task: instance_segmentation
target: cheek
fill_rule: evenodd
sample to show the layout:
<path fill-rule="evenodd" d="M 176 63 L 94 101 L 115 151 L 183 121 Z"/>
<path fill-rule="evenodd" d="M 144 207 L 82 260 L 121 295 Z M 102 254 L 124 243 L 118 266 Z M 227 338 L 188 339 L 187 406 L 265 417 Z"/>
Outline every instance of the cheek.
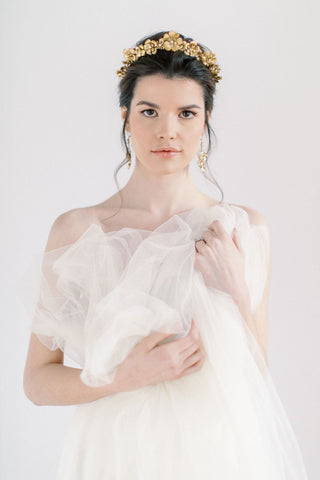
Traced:
<path fill-rule="evenodd" d="M 143 120 L 141 121 L 135 121 L 134 126 L 132 126 L 132 136 L 135 140 L 136 145 L 141 147 L 139 148 L 143 148 L 143 145 L 147 143 L 148 139 L 152 137 L 152 130 L 149 125 L 147 125 Z"/>
<path fill-rule="evenodd" d="M 203 128 L 200 122 L 196 121 L 194 122 L 190 122 L 183 130 L 183 136 L 189 144 L 195 144 L 200 143 L 200 138 L 203 132 Z"/>
<path fill-rule="evenodd" d="M 134 129 L 132 126 L 131 129 L 131 144 L 132 148 L 137 155 L 141 152 L 148 147 L 148 132 L 143 127 L 136 124 L 135 123 Z"/>
<path fill-rule="evenodd" d="M 193 153 L 197 152 L 200 147 L 200 145 L 201 131 L 197 129 L 190 129 L 190 131 L 185 133 L 187 134 L 184 137 L 183 142 L 188 149 L 192 151 L 193 151 Z"/>

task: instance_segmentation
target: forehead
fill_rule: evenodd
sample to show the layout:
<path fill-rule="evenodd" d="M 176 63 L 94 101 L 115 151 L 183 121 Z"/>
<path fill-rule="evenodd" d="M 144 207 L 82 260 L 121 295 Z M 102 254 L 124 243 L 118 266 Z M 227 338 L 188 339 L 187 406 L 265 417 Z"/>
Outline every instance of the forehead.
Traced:
<path fill-rule="evenodd" d="M 193 79 L 183 77 L 167 78 L 160 74 L 156 74 L 154 75 L 150 75 L 139 78 L 136 84 L 134 94 L 135 100 L 152 100 L 157 104 L 156 100 L 161 100 L 170 99 L 170 101 L 174 100 L 175 102 L 180 104 L 182 100 L 185 102 L 192 103 L 196 100 L 199 102 L 203 102 L 203 91 L 201 85 Z"/>

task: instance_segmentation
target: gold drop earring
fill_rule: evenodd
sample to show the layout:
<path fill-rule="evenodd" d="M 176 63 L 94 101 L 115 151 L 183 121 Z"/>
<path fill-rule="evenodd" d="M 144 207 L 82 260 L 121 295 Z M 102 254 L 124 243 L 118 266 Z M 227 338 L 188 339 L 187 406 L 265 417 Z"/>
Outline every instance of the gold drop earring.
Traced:
<path fill-rule="evenodd" d="M 205 170 L 205 164 L 207 160 L 208 156 L 208 154 L 207 153 L 203 151 L 203 144 L 202 146 L 203 137 L 201 137 L 200 148 L 200 152 L 198 155 L 198 164 L 200 169 L 204 172 Z"/>
<path fill-rule="evenodd" d="M 127 147 L 127 152 L 126 157 L 128 170 L 130 168 L 131 164 L 131 156 L 130 141 L 131 135 L 132 134 L 128 133 L 127 142 L 126 141 Z"/>

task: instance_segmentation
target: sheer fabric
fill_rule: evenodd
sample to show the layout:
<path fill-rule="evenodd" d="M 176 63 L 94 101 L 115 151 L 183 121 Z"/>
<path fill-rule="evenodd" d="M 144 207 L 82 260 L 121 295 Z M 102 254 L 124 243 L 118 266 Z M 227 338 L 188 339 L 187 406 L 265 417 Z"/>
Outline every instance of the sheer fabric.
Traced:
<path fill-rule="evenodd" d="M 42 254 L 41 272 L 37 284 L 37 300 L 31 313 L 32 317 L 30 328 L 50 350 L 60 348 L 82 367 L 81 379 L 86 385 L 99 386 L 112 382 L 117 368 L 138 341 L 153 331 L 174 332 L 166 341 L 171 341 L 188 333 L 193 318 L 198 326 L 206 353 L 204 365 L 199 371 L 175 380 L 147 386 L 130 392 L 121 392 L 89 403 L 76 406 L 65 441 L 57 478 L 61 480 L 186 480 L 190 479 L 213 480 L 306 480 L 307 476 L 296 438 L 273 383 L 259 346 L 229 294 L 205 285 L 201 272 L 194 268 L 195 241 L 214 219 L 219 219 L 230 236 L 235 225 L 246 255 L 246 281 L 249 289 L 252 313 L 258 307 L 266 283 L 268 258 L 270 250 L 270 235 L 267 226 L 250 224 L 247 212 L 242 208 L 223 203 L 213 206 L 196 208 L 173 216 L 153 231 L 131 228 L 105 233 L 99 225 L 93 223 L 75 243 Z M 25 294 L 31 285 L 25 285 Z"/>

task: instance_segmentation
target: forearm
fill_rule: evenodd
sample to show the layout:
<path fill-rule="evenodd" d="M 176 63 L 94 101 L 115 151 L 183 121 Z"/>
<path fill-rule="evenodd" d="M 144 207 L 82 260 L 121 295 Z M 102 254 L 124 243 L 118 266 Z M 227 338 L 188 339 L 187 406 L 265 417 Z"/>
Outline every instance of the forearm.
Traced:
<path fill-rule="evenodd" d="M 260 337 L 252 315 L 251 308 L 249 292 L 245 292 L 242 296 L 235 297 L 235 301 L 238 307 L 240 312 L 246 323 L 249 329 L 255 338 L 255 339 L 260 347 L 266 365 L 268 364 L 267 357 L 267 352 L 265 351 L 263 343 Z"/>
<path fill-rule="evenodd" d="M 60 363 L 49 363 L 39 368 L 34 372 L 25 378 L 24 385 L 24 390 L 27 397 L 36 405 L 69 405 L 87 403 L 118 392 L 113 382 L 101 387 L 90 387 L 84 384 L 80 378 L 81 369 L 66 366 Z"/>

